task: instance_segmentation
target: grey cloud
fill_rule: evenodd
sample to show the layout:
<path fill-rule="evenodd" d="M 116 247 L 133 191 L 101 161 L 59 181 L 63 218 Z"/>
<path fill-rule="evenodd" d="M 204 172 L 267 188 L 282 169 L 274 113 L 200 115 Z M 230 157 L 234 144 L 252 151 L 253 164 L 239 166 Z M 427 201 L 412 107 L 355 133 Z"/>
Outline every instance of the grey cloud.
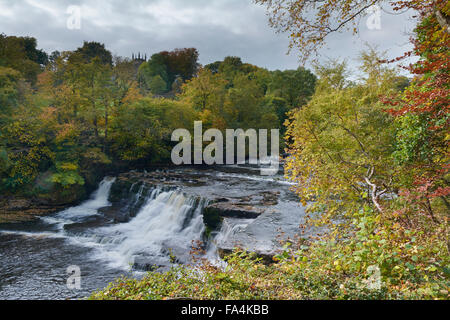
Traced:
<path fill-rule="evenodd" d="M 251 0 L 155 0 L 151 1 L 137 0 L 122 1 L 114 0 L 103 0 L 92 1 L 82 0 L 0 0 L 0 31 L 10 35 L 26 35 L 36 37 L 40 47 L 49 52 L 56 50 L 72 50 L 80 46 L 84 40 L 103 42 L 115 55 L 130 56 L 132 52 L 140 52 L 150 54 L 179 47 L 196 47 L 200 53 L 200 63 L 205 64 L 222 59 L 229 54 L 242 57 L 244 61 L 271 69 L 290 69 L 298 67 L 298 59 L 294 51 L 287 57 L 289 40 L 287 34 L 277 34 L 268 26 L 265 8 L 254 4 Z M 408 35 L 403 34 L 405 30 L 411 30 L 413 25 L 408 19 L 408 15 L 394 16 L 382 12 L 382 30 L 368 30 L 363 20 L 360 24 L 360 37 L 354 37 L 349 34 L 332 35 L 328 40 L 327 47 L 321 51 L 322 57 L 346 58 L 350 61 L 355 58 L 366 42 L 377 45 L 383 50 L 388 50 L 391 56 L 399 55 L 408 48 Z M 78 5 L 82 7 L 82 30 L 67 30 L 66 25 L 67 16 L 66 11 L 69 5 Z"/>

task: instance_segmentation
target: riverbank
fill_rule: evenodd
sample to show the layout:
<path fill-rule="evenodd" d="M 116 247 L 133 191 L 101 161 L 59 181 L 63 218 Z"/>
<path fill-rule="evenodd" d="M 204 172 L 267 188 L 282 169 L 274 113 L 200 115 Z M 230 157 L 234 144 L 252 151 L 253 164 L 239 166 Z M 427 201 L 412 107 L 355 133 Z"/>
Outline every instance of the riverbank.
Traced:
<path fill-rule="evenodd" d="M 145 169 L 150 171 L 162 168 L 170 168 L 170 164 L 155 164 L 145 167 L 141 164 L 135 164 L 128 169 L 128 164 L 119 162 L 114 166 L 111 165 L 93 169 L 84 174 L 85 184 L 73 186 L 65 189 L 57 188 L 48 180 L 49 176 L 45 175 L 36 181 L 34 186 L 32 186 L 24 192 L 16 193 L 6 193 L 0 196 L 0 224 L 18 223 L 32 221 L 44 216 L 54 213 L 79 204 L 88 199 L 90 194 L 95 190 L 104 176 L 113 176 L 134 169 L 144 171 Z M 39 189 L 40 193 L 36 191 L 32 189 Z"/>
<path fill-rule="evenodd" d="M 39 217 L 44 216 L 63 210 L 68 207 L 69 207 L 75 203 L 69 203 L 61 205 L 42 204 L 37 202 L 36 199 L 30 199 L 19 197 L 8 197 L 6 198 L 0 199 L 0 224 L 7 223 L 14 223 L 32 221 Z"/>
<path fill-rule="evenodd" d="M 372 222 L 362 222 L 360 231 L 344 241 L 336 242 L 333 237 L 325 237 L 318 241 L 306 243 L 297 241 L 285 246 L 285 250 L 274 258 L 279 262 L 275 264 L 267 264 L 260 258 L 239 249 L 224 258 L 227 264 L 225 268 L 206 262 L 199 266 L 179 266 L 162 273 L 148 273 L 143 279 L 121 278 L 111 283 L 104 289 L 96 292 L 88 298 L 92 300 L 167 300 L 178 299 L 201 300 L 386 300 L 449 300 L 449 258 L 445 242 L 437 240 L 432 241 L 417 234 L 411 235 L 408 241 L 387 228 L 374 235 Z"/>
<path fill-rule="evenodd" d="M 427 250 L 421 249 L 417 253 L 410 252 L 398 258 L 396 267 L 388 272 L 382 266 L 378 267 L 379 257 L 369 254 L 363 268 L 355 267 L 359 255 L 352 240 L 348 243 L 336 243 L 329 239 L 321 242 L 312 243 L 299 250 L 287 250 L 278 257 L 278 263 L 266 265 L 252 255 L 238 250 L 226 257 L 227 265 L 226 269 L 212 265 L 207 262 L 194 268 L 187 266 L 175 267 L 164 273 L 148 273 L 143 279 L 120 278 L 110 284 L 104 289 L 96 292 L 88 298 L 92 300 L 167 300 L 178 299 L 201 300 L 379 300 L 449 300 L 449 292 L 445 274 L 445 250 L 435 256 L 434 262 L 426 267 L 420 267 L 427 259 Z M 435 244 L 435 248 L 445 249 L 444 243 Z M 418 257 L 418 262 L 411 262 L 410 257 Z M 381 242 L 375 244 L 387 249 Z M 388 256 L 391 252 L 384 251 Z"/>

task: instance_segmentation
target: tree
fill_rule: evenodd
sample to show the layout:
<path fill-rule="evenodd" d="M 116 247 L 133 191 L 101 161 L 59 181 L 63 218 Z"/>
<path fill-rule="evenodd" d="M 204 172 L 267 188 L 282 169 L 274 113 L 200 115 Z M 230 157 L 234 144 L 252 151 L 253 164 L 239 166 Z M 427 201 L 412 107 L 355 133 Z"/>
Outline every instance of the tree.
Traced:
<path fill-rule="evenodd" d="M 282 132 L 280 133 L 284 133 L 284 124 L 285 122 L 288 118 L 288 112 L 292 109 L 289 104 L 285 99 L 271 95 L 266 95 L 264 105 L 269 109 L 273 110 L 273 111 L 277 116 L 279 123 L 279 128 L 282 128 Z"/>
<path fill-rule="evenodd" d="M 415 77 L 410 86 L 401 94 L 386 97 L 384 101 L 390 113 L 395 117 L 397 125 L 396 150 L 393 155 L 403 174 L 402 188 L 401 192 L 404 203 L 400 210 L 409 221 L 419 221 L 421 212 L 427 214 L 435 224 L 443 223 L 449 218 L 448 214 L 450 207 L 448 196 L 450 194 L 449 163 L 450 158 L 448 133 L 449 127 L 449 93 L 450 56 L 448 50 L 450 43 L 450 35 L 448 27 L 450 12 L 449 2 L 441 1 L 426 2 L 422 1 L 403 2 L 399 8 L 412 7 L 419 12 L 420 22 L 416 29 L 416 36 L 413 42 L 415 49 L 404 56 L 408 56 L 413 53 L 420 57 L 419 61 L 408 68 Z M 447 245 L 450 251 L 450 241 Z"/>
<path fill-rule="evenodd" d="M 158 76 L 166 83 L 164 91 L 166 91 L 169 82 L 168 67 L 165 60 L 164 56 L 161 54 L 153 54 L 150 60 L 141 64 L 138 71 L 138 76 L 140 80 L 144 83 L 146 89 L 151 90 L 150 84 L 155 77 Z"/>
<path fill-rule="evenodd" d="M 222 62 L 223 61 L 218 61 L 211 63 L 204 66 L 204 68 L 209 70 L 214 74 L 219 72 L 219 68 Z"/>
<path fill-rule="evenodd" d="M 119 96 L 114 94 L 115 89 L 112 73 L 112 67 L 108 64 L 104 64 L 100 58 L 96 57 L 87 62 L 85 55 L 81 53 L 67 53 L 68 59 L 60 58 L 63 82 L 60 89 L 64 89 L 67 85 L 68 95 L 73 94 L 73 99 L 69 97 L 68 102 L 75 100 L 76 102 L 73 106 L 73 114 L 83 120 L 85 124 L 89 124 L 89 129 L 93 130 L 96 143 L 103 141 L 103 151 L 105 151 L 106 143 L 108 139 L 110 110 L 114 103 L 123 97 L 119 94 Z"/>
<path fill-rule="evenodd" d="M 199 54 L 196 48 L 185 48 L 183 49 L 176 49 L 172 51 L 165 51 L 158 53 L 164 58 L 164 62 L 167 67 L 168 77 L 168 84 L 170 87 L 177 76 L 181 76 L 184 81 L 188 80 L 195 76 L 199 68 L 198 59 Z"/>
<path fill-rule="evenodd" d="M 18 105 L 19 93 L 18 87 L 18 83 L 20 79 L 20 73 L 14 69 L 8 68 L 0 67 L 0 127 Z"/>
<path fill-rule="evenodd" d="M 206 69 L 201 69 L 197 77 L 192 79 L 184 84 L 183 89 L 183 93 L 184 97 L 190 101 L 197 110 L 202 111 L 213 106 L 217 102 L 216 97 L 218 95 L 224 95 L 225 91 L 224 89 L 227 82 L 221 78 L 220 75 L 213 75 L 212 72 Z"/>
<path fill-rule="evenodd" d="M 141 161 L 145 160 L 154 162 L 158 161 L 167 160 L 170 156 L 169 147 L 171 143 L 171 134 L 175 128 L 192 128 L 196 114 L 191 106 L 183 102 L 164 99 L 143 98 L 120 106 L 113 121 L 112 126 L 113 131 L 111 137 L 113 151 L 120 159 L 130 161 Z"/>
<path fill-rule="evenodd" d="M 167 91 L 167 84 L 163 79 L 161 76 L 157 75 L 152 78 L 149 84 L 149 88 L 152 93 L 157 95 L 162 94 Z"/>
<path fill-rule="evenodd" d="M 379 100 L 379 95 L 388 92 L 394 92 L 392 80 L 395 76 L 394 72 L 388 68 L 378 69 L 376 62 L 379 58 L 374 53 L 363 55 L 363 68 L 369 75 L 362 84 L 355 85 L 345 79 L 345 64 L 321 67 L 318 73 L 325 76 L 320 77 L 316 93 L 305 107 L 292 111 L 287 133 L 289 158 L 285 174 L 298 184 L 294 188 L 305 205 L 307 201 L 313 201 L 309 210 L 324 212 L 328 218 L 333 217 L 338 213 L 351 215 L 359 211 L 365 202 L 384 215 L 386 211 L 381 197 L 386 193 L 395 194 L 398 182 L 395 168 L 391 155 L 393 151 L 394 121 L 384 110 L 385 106 Z"/>
<path fill-rule="evenodd" d="M 244 74 L 238 74 L 233 81 L 234 84 L 232 88 L 229 88 L 224 102 L 224 117 L 227 124 L 227 128 L 240 128 L 244 129 L 253 128 L 269 128 L 267 127 L 276 128 L 277 123 L 271 124 L 262 123 L 261 121 L 264 109 L 262 108 L 264 99 L 264 90 L 256 82 Z"/>
<path fill-rule="evenodd" d="M 198 74 L 198 76 L 186 82 L 182 87 L 182 91 L 181 98 L 193 106 L 193 108 L 201 113 L 201 118 L 206 126 L 211 126 L 217 128 L 225 128 L 225 122 L 223 112 L 223 106 L 225 98 L 227 81 L 222 78 L 220 74 L 213 74 L 209 69 L 201 69 Z"/>
<path fill-rule="evenodd" d="M 367 0 L 356 1 L 356 0 L 284 0 L 255 0 L 255 3 L 267 6 L 270 15 L 269 24 L 280 32 L 285 32 L 289 34 L 291 39 L 290 48 L 297 48 L 304 59 L 306 59 L 312 54 L 316 54 L 326 41 L 326 37 L 335 32 L 340 32 L 344 30 L 352 29 L 355 35 L 358 31 L 357 24 L 359 18 L 367 14 L 369 9 L 374 5 L 379 5 L 386 2 L 392 6 L 394 11 L 398 11 L 405 8 L 425 11 L 434 16 L 444 30 L 448 33 L 450 32 L 449 22 L 447 9 L 445 9 L 446 0 L 423 1 L 425 0 L 399 1 Z"/>
<path fill-rule="evenodd" d="M 49 60 L 49 58 L 46 52 L 42 50 L 37 49 L 37 41 L 35 38 L 29 37 L 24 37 L 20 39 L 22 39 L 25 52 L 28 59 L 42 66 L 44 66 L 48 64 Z"/>
<path fill-rule="evenodd" d="M 192 103 L 195 109 L 201 111 L 201 118 L 205 126 L 210 126 L 221 129 L 230 128 L 282 128 L 286 117 L 285 113 L 291 108 L 284 98 L 282 103 L 275 98 L 276 94 L 270 93 L 270 85 L 276 81 L 270 71 L 244 62 L 238 57 L 227 57 L 222 61 L 216 62 L 201 69 L 196 77 L 187 82 L 183 87 L 182 98 Z M 286 81 L 285 85 L 297 86 L 298 94 L 311 95 L 313 89 L 309 87 L 315 85 L 315 77 L 308 71 L 299 68 L 299 74 L 294 85 Z M 311 76 L 314 81 L 307 83 L 303 74 Z M 278 84 L 280 88 L 284 84 Z"/>
<path fill-rule="evenodd" d="M 300 107 L 305 104 L 314 92 L 315 88 L 316 77 L 308 70 L 300 66 L 297 70 L 273 71 L 272 78 L 268 89 L 269 93 L 285 99 L 292 108 Z"/>
<path fill-rule="evenodd" d="M 129 87 L 133 83 L 138 80 L 138 76 L 135 69 L 135 64 L 131 59 L 115 56 L 113 63 L 113 74 L 114 80 L 122 85 Z"/>
<path fill-rule="evenodd" d="M 36 48 L 37 44 L 36 39 L 28 37 L 21 37 L 7 36 L 3 34 L 0 34 L 0 66 L 12 68 L 20 72 L 25 79 L 32 84 L 36 83 L 37 76 L 41 69 L 41 65 L 46 64 L 48 59 L 46 53 Z"/>
<path fill-rule="evenodd" d="M 226 56 L 223 61 L 218 61 L 206 66 L 205 65 L 205 69 L 209 69 L 214 73 L 220 73 L 228 82 L 228 87 L 233 87 L 233 79 L 240 74 L 245 74 L 256 73 L 262 69 L 255 66 L 247 63 L 243 63 L 241 57 L 231 56 Z"/>
<path fill-rule="evenodd" d="M 415 78 L 407 88 L 407 80 L 396 77 L 391 81 L 399 90 L 391 96 L 387 94 L 383 100 L 384 105 L 395 118 L 395 135 L 393 139 L 395 147 L 390 157 L 395 160 L 397 171 L 401 171 L 402 182 L 397 186 L 401 189 L 399 202 L 404 204 L 400 211 L 411 213 L 402 217 L 404 225 L 426 226 L 428 222 L 420 221 L 423 214 L 430 216 L 434 222 L 439 223 L 439 219 L 435 217 L 436 211 L 449 211 L 448 195 L 450 191 L 448 175 L 448 107 L 449 59 L 450 9 L 448 1 L 440 0 L 427 1 L 421 0 L 389 2 L 394 11 L 409 9 L 416 10 L 419 23 L 416 29 L 416 36 L 413 40 L 414 50 L 388 62 L 398 61 L 415 53 L 421 59 L 409 68 Z M 303 58 L 307 58 L 324 44 L 327 35 L 356 25 L 357 19 L 366 13 L 371 5 L 384 3 L 376 0 L 358 1 L 351 0 L 333 1 L 329 0 L 323 1 L 256 0 L 257 4 L 266 4 L 271 15 L 270 24 L 280 31 L 289 32 L 291 37 L 291 48 L 298 47 Z M 339 88 L 346 82 L 337 80 L 336 84 Z M 337 73 L 333 76 L 340 76 L 341 80 L 345 78 Z M 371 80 L 376 84 L 376 77 Z"/>
<path fill-rule="evenodd" d="M 53 155 L 48 145 L 48 141 L 52 136 L 49 129 L 42 125 L 43 114 L 40 114 L 40 110 L 27 103 L 26 105 L 18 105 L 16 111 L 8 122 L 1 129 L 1 136 L 3 159 L 6 160 L 6 167 L 0 168 L 0 172 L 2 172 L 0 188 L 4 189 L 3 191 L 8 193 L 12 192 L 23 191 L 27 185 L 32 184 L 42 168 L 46 167 Z"/>
<path fill-rule="evenodd" d="M 0 66 L 0 179 L 4 176 L 8 174 L 8 170 L 11 164 L 8 154 L 6 142 L 5 131 L 6 126 L 11 122 L 11 118 L 13 114 L 13 111 L 17 111 L 18 103 L 18 82 L 20 78 L 20 73 L 14 69 L 6 68 Z"/>
<path fill-rule="evenodd" d="M 111 52 L 106 49 L 104 44 L 97 42 L 89 42 L 85 41 L 82 47 L 78 48 L 74 53 L 76 55 L 82 58 L 85 63 L 91 63 L 93 59 L 98 58 L 100 63 L 107 65 L 112 65 L 113 59 Z"/>

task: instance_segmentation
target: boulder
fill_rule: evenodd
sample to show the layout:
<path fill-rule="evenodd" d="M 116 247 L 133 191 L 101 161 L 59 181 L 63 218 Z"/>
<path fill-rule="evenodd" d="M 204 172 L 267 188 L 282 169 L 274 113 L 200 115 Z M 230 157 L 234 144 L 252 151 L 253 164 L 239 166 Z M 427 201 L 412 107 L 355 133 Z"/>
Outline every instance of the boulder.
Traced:
<path fill-rule="evenodd" d="M 263 197 L 262 201 L 261 199 L 261 204 L 265 206 L 271 206 L 276 205 L 278 204 L 278 200 L 280 193 L 279 191 L 275 192 L 271 191 L 265 191 L 260 193 Z"/>
<path fill-rule="evenodd" d="M 102 214 L 107 218 L 111 220 L 115 223 L 125 223 L 129 221 L 131 217 L 130 216 L 130 212 L 126 210 L 125 209 L 124 207 L 120 206 L 110 206 L 106 207 L 103 207 L 99 209 L 98 208 L 98 212 Z"/>
<path fill-rule="evenodd" d="M 222 222 L 223 218 L 255 219 L 263 213 L 266 209 L 252 206 L 247 202 L 245 202 L 246 198 L 241 198 L 237 201 L 233 201 L 227 198 L 216 198 L 213 203 L 205 207 L 203 211 L 203 219 L 206 226 L 211 230 L 217 230 L 220 226 Z"/>
<path fill-rule="evenodd" d="M 134 259 L 134 263 L 132 264 L 132 268 L 133 270 L 142 271 L 154 271 L 160 267 L 154 263 L 154 261 L 145 257 L 137 257 Z"/>
<path fill-rule="evenodd" d="M 67 224 L 64 225 L 64 230 L 72 234 L 84 234 L 86 230 L 87 230 L 103 226 L 109 221 L 104 217 L 102 217 L 97 215 L 95 216 L 89 217 L 88 219 L 82 222 L 79 222 Z"/>
<path fill-rule="evenodd" d="M 252 219 L 256 218 L 262 214 L 265 210 L 265 209 L 243 204 L 232 202 L 218 202 L 210 205 L 205 208 L 205 212 L 206 212 L 212 216 L 215 215 L 221 217 L 237 218 L 248 219 Z"/>

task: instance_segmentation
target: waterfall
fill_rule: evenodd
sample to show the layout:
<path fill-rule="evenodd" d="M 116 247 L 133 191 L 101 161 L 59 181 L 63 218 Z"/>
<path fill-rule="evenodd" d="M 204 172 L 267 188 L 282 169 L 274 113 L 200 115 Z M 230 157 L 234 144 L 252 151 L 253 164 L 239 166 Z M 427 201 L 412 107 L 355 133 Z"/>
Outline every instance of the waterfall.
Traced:
<path fill-rule="evenodd" d="M 126 223 L 112 224 L 104 223 L 95 228 L 90 225 L 83 227 L 85 223 L 104 219 L 97 209 L 112 205 L 108 200 L 111 188 L 116 179 L 107 177 L 100 183 L 98 188 L 87 201 L 48 217 L 41 217 L 42 221 L 56 227 L 57 231 L 52 234 L 47 232 L 44 236 L 63 237 L 70 243 L 93 248 L 91 258 L 105 261 L 113 268 L 129 269 L 136 259 L 143 259 L 148 264 L 167 266 L 173 263 L 171 257 L 172 253 L 180 263 L 187 263 L 191 261 L 190 253 L 193 242 L 201 241 L 205 230 L 202 211 L 208 203 L 207 199 L 187 196 L 179 190 L 169 190 L 157 187 L 149 188 L 142 184 L 138 187 L 134 184 L 129 188 L 137 193 L 129 199 L 126 209 L 138 204 L 139 199 L 145 199 L 142 206 L 138 210 L 136 216 Z M 250 221 L 239 219 L 234 220 L 225 219 L 221 229 L 207 245 L 207 252 L 205 257 L 214 263 L 221 264 L 220 259 L 217 253 L 217 244 L 223 243 L 235 233 L 246 227 Z M 73 224 L 81 226 L 80 231 L 66 231 L 65 226 Z"/>
<path fill-rule="evenodd" d="M 188 260 L 192 241 L 201 240 L 204 229 L 202 210 L 206 202 L 193 197 L 187 197 L 179 191 L 164 191 L 155 187 L 147 198 L 146 202 L 130 222 L 98 228 L 90 238 L 78 237 L 79 241 L 97 248 L 96 258 L 109 261 L 112 267 L 128 268 L 134 262 L 137 257 L 144 258 L 152 263 L 166 265 L 170 264 L 169 251 L 173 250 L 179 259 Z"/>
<path fill-rule="evenodd" d="M 109 206 L 110 204 L 108 200 L 111 188 L 116 179 L 110 177 L 106 177 L 100 182 L 99 187 L 92 195 L 90 199 L 84 202 L 77 206 L 71 207 L 56 214 L 52 216 L 44 217 L 40 219 L 48 223 L 57 224 L 61 232 L 62 232 L 64 225 L 71 223 L 78 222 L 89 216 L 93 216 L 98 214 L 98 209 L 102 207 Z"/>
<path fill-rule="evenodd" d="M 41 217 L 42 222 L 53 226 L 57 229 L 55 233 L 46 233 L 44 236 L 63 237 L 70 243 L 93 248 L 91 258 L 107 262 L 113 268 L 129 269 L 130 265 L 134 263 L 136 258 L 145 259 L 150 264 L 154 264 L 166 266 L 171 264 L 171 253 L 175 255 L 180 262 L 189 262 L 192 242 L 201 240 L 205 229 L 203 222 L 202 210 L 207 204 L 206 200 L 195 197 L 188 197 L 178 190 L 169 191 L 165 188 L 152 187 L 146 188 L 145 184 L 131 186 L 131 190 L 135 190 L 135 194 L 127 203 L 125 210 L 138 205 L 140 199 L 144 199 L 143 204 L 137 211 L 136 216 L 126 223 L 112 224 L 105 222 L 104 217 L 97 210 L 112 205 L 108 200 L 111 188 L 116 179 L 108 177 L 104 179 L 89 200 L 48 217 Z M 75 231 L 66 231 L 65 226 L 74 224 L 81 227 Z M 90 225 L 92 221 L 101 221 L 98 227 Z"/>
<path fill-rule="evenodd" d="M 263 214 L 256 219 L 224 218 L 220 230 L 213 231 L 202 247 L 207 251 L 202 257 L 219 267 L 227 265 L 218 255 L 219 247 L 224 253 L 236 246 L 250 250 L 266 252 L 274 246 L 273 241 L 280 230 L 287 230 L 287 235 L 296 234 L 305 214 L 295 195 L 290 193 L 280 177 L 261 177 L 236 168 L 227 168 L 223 171 L 184 169 L 173 170 L 174 181 L 170 180 L 170 172 L 150 173 L 145 177 L 138 173 L 122 174 L 116 178 L 106 177 L 87 201 L 59 212 L 39 217 L 34 221 L 1 226 L 0 230 L 1 244 L 0 253 L 6 271 L 0 282 L 0 297 L 41 296 L 45 298 L 62 297 L 73 297 L 61 279 L 66 276 L 66 266 L 75 265 L 80 267 L 83 275 L 81 297 L 123 275 L 140 277 L 143 271 L 151 270 L 158 265 L 161 272 L 174 264 L 188 264 L 192 262 L 190 253 L 192 244 L 198 240 L 205 241 L 206 237 L 202 214 L 210 199 L 219 197 L 243 200 L 249 195 L 259 201 L 264 191 L 281 191 L 279 204 L 275 205 L 273 213 Z"/>
<path fill-rule="evenodd" d="M 207 259 L 214 265 L 221 267 L 225 267 L 226 263 L 221 259 L 218 253 L 218 247 L 227 243 L 236 233 L 241 232 L 246 229 L 246 227 L 255 219 L 241 219 L 225 218 L 222 223 L 221 229 L 213 236 L 213 240 L 209 243 L 206 255 Z"/>

